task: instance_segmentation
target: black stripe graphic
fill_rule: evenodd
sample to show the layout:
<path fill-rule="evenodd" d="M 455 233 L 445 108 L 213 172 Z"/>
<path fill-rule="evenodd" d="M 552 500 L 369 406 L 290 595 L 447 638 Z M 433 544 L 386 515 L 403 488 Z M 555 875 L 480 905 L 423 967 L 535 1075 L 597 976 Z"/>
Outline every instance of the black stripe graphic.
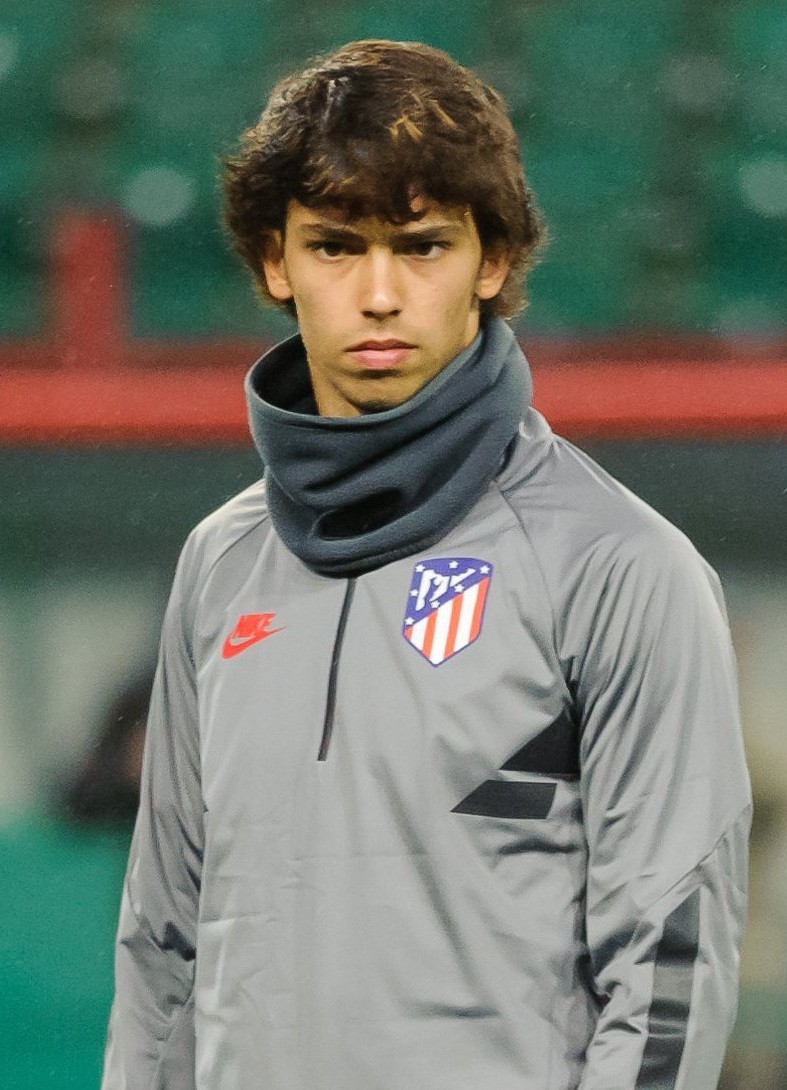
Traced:
<path fill-rule="evenodd" d="M 700 892 L 698 888 L 675 908 L 665 920 L 663 933 L 656 950 L 653 995 L 648 1018 L 648 1036 L 635 1090 L 674 1090 L 685 1045 L 694 973 L 699 944 Z"/>
<path fill-rule="evenodd" d="M 566 708 L 565 712 L 527 744 L 509 758 L 502 766 L 503 770 L 519 771 L 574 778 L 579 775 L 579 743 L 577 726 Z"/>
<path fill-rule="evenodd" d="M 330 669 L 323 729 L 317 760 L 322 761 L 326 760 L 334 724 L 337 681 L 337 674 L 348 615 L 355 588 L 355 578 L 351 577 L 348 581 L 335 639 Z"/>
<path fill-rule="evenodd" d="M 452 812 L 502 818 L 535 819 L 542 819 L 547 817 L 553 801 L 557 784 L 549 783 L 517 782 L 489 780 L 483 783 L 468 796 L 453 808 Z"/>

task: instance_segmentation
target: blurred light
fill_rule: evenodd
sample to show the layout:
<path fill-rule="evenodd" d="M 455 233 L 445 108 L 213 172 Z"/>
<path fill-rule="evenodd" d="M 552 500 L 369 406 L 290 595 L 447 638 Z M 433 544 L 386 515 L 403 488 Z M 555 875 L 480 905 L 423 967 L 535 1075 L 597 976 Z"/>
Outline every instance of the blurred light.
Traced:
<path fill-rule="evenodd" d="M 787 73 L 769 71 L 760 75 L 749 86 L 747 110 L 751 122 L 754 128 L 775 131 L 787 129 Z"/>
<path fill-rule="evenodd" d="M 118 67 L 105 58 L 89 57 L 78 62 L 65 72 L 60 81 L 59 90 L 59 106 L 63 113 L 83 121 L 98 121 L 114 113 L 124 103 L 126 96 L 126 82 L 123 74 Z"/>
<path fill-rule="evenodd" d="M 217 36 L 214 28 L 200 23 L 188 23 L 179 27 L 178 42 L 178 63 L 186 73 L 197 79 L 211 72 L 219 72 L 224 60 L 221 41 Z"/>
<path fill-rule="evenodd" d="M 146 16 L 142 4 L 129 3 L 121 5 L 114 4 L 109 6 L 104 10 L 91 12 L 90 18 L 100 38 L 105 42 L 118 43 L 124 43 L 138 33 L 140 25 Z"/>
<path fill-rule="evenodd" d="M 194 203 L 196 196 L 196 187 L 194 179 L 182 171 L 167 166 L 158 166 L 141 169 L 127 184 L 123 193 L 123 205 L 132 217 L 145 225 L 157 227 L 167 226 L 184 218 Z"/>
<path fill-rule="evenodd" d="M 701 241 L 702 230 L 698 217 L 688 197 L 683 199 L 675 197 L 652 201 L 640 213 L 635 222 L 635 231 L 643 248 L 659 257 L 681 257 L 695 252 Z"/>
<path fill-rule="evenodd" d="M 700 116 L 717 114 L 726 104 L 730 96 L 731 84 L 730 76 L 720 58 L 710 55 L 698 54 L 676 57 L 670 62 L 665 73 L 664 88 L 667 95 L 678 108 L 685 113 Z"/>
<path fill-rule="evenodd" d="M 12 35 L 4 32 L 0 32 L 0 80 L 4 79 L 11 71 L 14 67 L 18 58 L 19 50 L 18 40 Z"/>
<path fill-rule="evenodd" d="M 173 94 L 165 99 L 159 96 L 145 105 L 145 113 L 159 130 L 182 131 L 194 130 L 196 125 L 204 126 L 206 114 L 209 116 L 210 103 L 209 98 L 198 97 L 194 91 L 186 93 L 182 91 L 178 94 Z"/>
<path fill-rule="evenodd" d="M 741 165 L 739 176 L 739 181 L 744 200 L 753 210 L 763 215 L 774 218 L 787 217 L 787 157 L 773 154 L 764 156 Z"/>
<path fill-rule="evenodd" d="M 719 311 L 713 324 L 721 335 L 732 338 L 737 334 L 783 335 L 787 330 L 787 321 L 777 305 L 760 296 L 749 296 L 735 300 Z"/>

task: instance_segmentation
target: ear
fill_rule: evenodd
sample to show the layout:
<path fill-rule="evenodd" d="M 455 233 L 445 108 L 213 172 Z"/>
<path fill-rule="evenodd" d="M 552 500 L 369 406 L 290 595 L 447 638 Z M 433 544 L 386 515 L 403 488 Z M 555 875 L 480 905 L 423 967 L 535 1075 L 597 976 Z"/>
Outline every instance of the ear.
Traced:
<path fill-rule="evenodd" d="M 497 248 L 484 253 L 476 282 L 475 293 L 479 299 L 490 299 L 497 295 L 501 289 L 510 269 L 511 263 L 508 252 L 503 248 Z"/>
<path fill-rule="evenodd" d="M 284 257 L 284 251 L 283 232 L 276 229 L 266 236 L 262 248 L 262 254 L 260 262 L 269 293 L 276 301 L 285 302 L 293 297 L 293 292 L 289 282 Z"/>

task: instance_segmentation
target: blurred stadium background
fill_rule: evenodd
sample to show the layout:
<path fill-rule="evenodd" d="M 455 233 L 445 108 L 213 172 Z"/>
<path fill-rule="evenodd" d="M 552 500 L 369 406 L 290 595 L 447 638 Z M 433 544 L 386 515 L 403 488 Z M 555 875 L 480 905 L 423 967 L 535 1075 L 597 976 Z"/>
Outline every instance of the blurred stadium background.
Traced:
<path fill-rule="evenodd" d="M 0 1086 L 27 1090 L 97 1087 L 112 984 L 112 942 L 129 834 L 127 794 L 138 760 L 138 736 L 119 730 L 138 723 L 145 686 L 177 552 L 193 523 L 260 474 L 245 428 L 241 376 L 265 346 L 293 330 L 288 318 L 259 308 L 239 266 L 228 254 L 218 217 L 217 160 L 257 116 L 275 79 L 316 53 L 357 37 L 419 39 L 446 49 L 501 89 L 509 102 L 529 175 L 552 233 L 552 243 L 530 280 L 531 307 L 515 325 L 535 372 L 536 402 L 553 424 L 684 530 L 723 576 L 739 663 L 746 738 L 756 794 L 750 921 L 743 958 L 741 1007 L 723 1086 L 762 1090 L 787 1086 L 787 708 L 785 548 L 787 532 L 787 5 L 766 0 L 660 0 L 655 5 L 614 0 L 458 3 L 249 0 L 1 0 L 0 19 L 0 856 Z"/>

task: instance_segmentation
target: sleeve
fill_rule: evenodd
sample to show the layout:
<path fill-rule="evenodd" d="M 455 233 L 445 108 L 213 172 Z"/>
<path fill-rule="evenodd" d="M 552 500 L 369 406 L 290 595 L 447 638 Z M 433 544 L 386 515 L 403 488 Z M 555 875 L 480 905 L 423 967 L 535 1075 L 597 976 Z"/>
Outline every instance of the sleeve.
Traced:
<path fill-rule="evenodd" d="M 197 698 L 186 605 L 189 543 L 182 553 L 164 620 L 159 657 L 147 725 L 139 810 L 132 840 L 121 905 L 115 957 L 115 993 L 106 1046 L 102 1090 L 194 1090 L 194 1036 L 192 994 L 195 966 L 196 932 L 203 838 L 203 810 L 201 798 Z"/>
<path fill-rule="evenodd" d="M 715 573 L 683 536 L 675 540 L 628 542 L 607 568 L 574 682 L 581 723 L 581 788 L 588 853 L 586 932 L 593 986 L 599 1001 L 599 1019 L 586 1055 L 580 1090 L 715 1090 L 736 1011 L 739 950 L 745 912 L 751 798 L 740 725 L 736 667 L 721 587 Z"/>

